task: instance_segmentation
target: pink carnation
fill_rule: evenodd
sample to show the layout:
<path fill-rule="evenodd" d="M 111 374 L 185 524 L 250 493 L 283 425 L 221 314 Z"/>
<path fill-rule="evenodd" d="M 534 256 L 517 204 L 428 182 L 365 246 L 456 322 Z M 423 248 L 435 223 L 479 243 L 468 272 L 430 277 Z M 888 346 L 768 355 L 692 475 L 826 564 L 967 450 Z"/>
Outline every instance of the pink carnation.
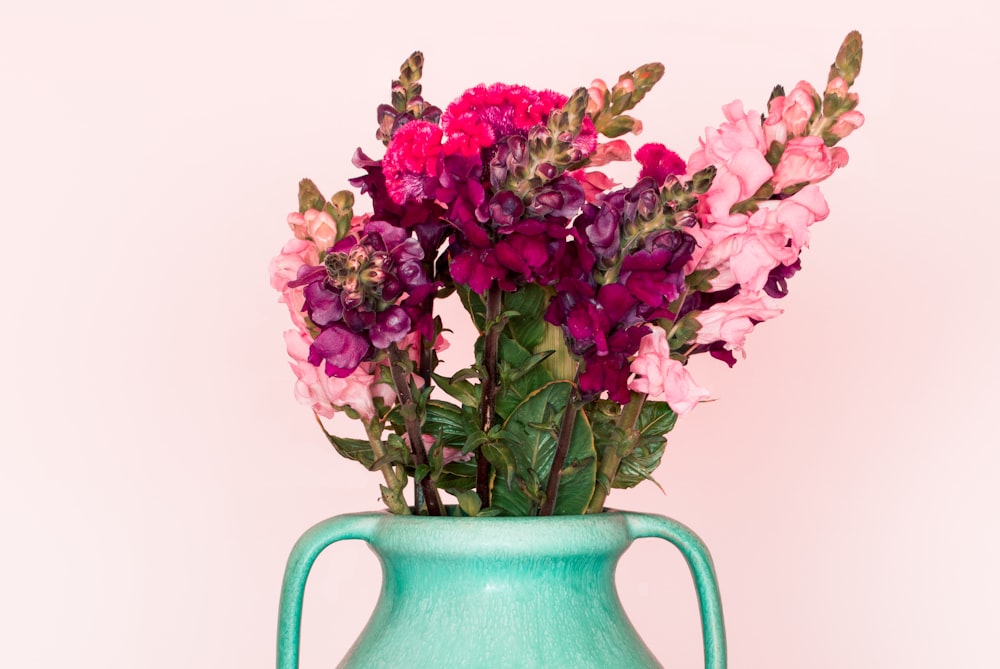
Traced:
<path fill-rule="evenodd" d="M 815 136 L 803 136 L 789 140 L 774 173 L 773 183 L 776 192 L 801 183 L 817 183 L 827 178 L 837 169 L 847 164 L 848 156 L 846 150 L 836 147 L 831 149 L 825 146 L 822 138 Z"/>
<path fill-rule="evenodd" d="M 651 401 L 665 401 L 677 415 L 685 415 L 700 402 L 709 397 L 709 391 L 695 383 L 693 378 L 682 363 L 670 357 L 670 349 L 665 330 L 657 326 L 651 326 L 651 331 L 642 338 L 635 358 L 631 364 L 630 371 L 637 375 L 627 384 L 631 390 L 647 394 Z"/>
<path fill-rule="evenodd" d="M 776 301 L 764 294 L 744 289 L 728 301 L 716 304 L 699 313 L 696 318 L 701 326 L 694 341 L 699 344 L 710 344 L 720 341 L 724 342 L 727 350 L 742 351 L 746 336 L 752 331 L 755 324 L 777 317 L 783 311 L 775 307 Z"/>

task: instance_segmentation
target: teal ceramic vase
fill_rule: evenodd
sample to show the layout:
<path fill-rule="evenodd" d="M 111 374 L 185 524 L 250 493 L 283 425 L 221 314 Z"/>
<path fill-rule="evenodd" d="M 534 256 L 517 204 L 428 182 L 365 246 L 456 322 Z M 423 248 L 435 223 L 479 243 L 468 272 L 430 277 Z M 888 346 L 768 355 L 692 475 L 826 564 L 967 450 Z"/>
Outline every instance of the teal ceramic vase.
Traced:
<path fill-rule="evenodd" d="M 304 534 L 292 550 L 282 586 L 277 649 L 277 669 L 298 669 L 300 623 L 305 584 L 314 559 L 330 544 L 347 538 L 366 541 L 383 564 L 382 591 L 367 626 L 338 666 L 343 669 L 517 668 L 630 669 L 661 667 L 630 624 L 615 590 L 614 575 L 618 559 L 636 538 L 657 537 L 673 543 L 683 554 L 694 577 L 701 614 L 706 669 L 726 668 L 726 648 L 720 599 L 711 559 L 706 547 L 690 529 L 666 517 L 628 512 L 608 511 L 599 514 L 537 518 L 499 517 L 487 518 L 400 516 L 382 512 L 343 515 L 319 523 Z"/>

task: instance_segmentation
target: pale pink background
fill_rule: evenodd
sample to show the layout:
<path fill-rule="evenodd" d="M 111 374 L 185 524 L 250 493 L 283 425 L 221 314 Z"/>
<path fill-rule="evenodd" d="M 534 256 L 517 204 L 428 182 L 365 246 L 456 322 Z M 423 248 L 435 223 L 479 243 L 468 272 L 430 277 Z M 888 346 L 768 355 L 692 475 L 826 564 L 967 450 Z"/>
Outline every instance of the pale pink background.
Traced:
<path fill-rule="evenodd" d="M 374 113 L 401 61 L 415 48 L 426 53 L 425 95 L 441 106 L 475 82 L 501 80 L 567 91 L 655 59 L 666 63 L 667 77 L 639 108 L 645 135 L 688 154 L 705 126 L 720 123 L 720 106 L 738 96 L 759 110 L 774 83 L 822 82 L 841 38 L 853 27 L 863 31 L 867 54 L 858 87 L 868 124 L 845 142 L 852 163 L 827 184 L 832 216 L 817 227 L 782 317 L 753 333 L 747 359 L 732 370 L 710 363 L 692 369 L 719 401 L 700 407 L 676 429 L 655 486 L 611 497 L 612 506 L 672 515 L 693 527 L 712 548 L 722 588 L 732 668 L 938 668 L 993 665 L 1000 614 L 996 309 L 998 226 L 997 43 L 990 2 L 957 0 L 930 11 L 872 2 L 612 2 L 598 12 L 587 3 L 396 3 L 138 2 L 97 1 L 6 4 L 0 15 L 0 271 L 6 294 L 0 331 L 0 532 L 0 635 L 4 667 L 271 668 L 278 589 L 288 549 L 304 528 L 332 514 L 378 508 L 377 477 L 337 457 L 294 399 L 281 336 L 287 317 L 267 284 L 266 265 L 288 236 L 283 217 L 295 206 L 296 181 L 309 175 L 328 193 L 345 186 L 356 145 L 378 155 Z M 700 644 L 693 588 L 680 558 L 668 545 L 644 540 L 627 553 L 619 572 L 622 599 L 651 648 L 672 667 L 698 667 Z M 378 566 L 364 545 L 354 542 L 334 548 L 318 560 L 305 609 L 302 668 L 332 667 L 364 623 L 378 587 Z M 465 338 L 445 357 L 456 367 L 470 344 Z"/>

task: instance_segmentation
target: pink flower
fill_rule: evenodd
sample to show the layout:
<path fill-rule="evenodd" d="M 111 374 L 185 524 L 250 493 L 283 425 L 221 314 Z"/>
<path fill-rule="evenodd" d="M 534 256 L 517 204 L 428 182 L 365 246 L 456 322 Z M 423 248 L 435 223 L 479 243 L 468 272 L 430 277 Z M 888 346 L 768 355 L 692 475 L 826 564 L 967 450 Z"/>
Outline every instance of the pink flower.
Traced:
<path fill-rule="evenodd" d="M 276 291 L 283 292 L 287 289 L 288 282 L 295 279 L 299 268 L 303 265 L 317 265 L 319 261 L 316 246 L 309 241 L 302 239 L 293 239 L 288 241 L 282 249 L 279 255 L 272 259 L 269 266 L 269 270 L 271 285 Z"/>
<path fill-rule="evenodd" d="M 711 186 L 702 198 L 699 209 L 704 216 L 703 224 L 710 237 L 717 237 L 729 234 L 730 228 L 742 226 L 746 219 L 746 214 L 730 214 L 732 206 L 753 196 L 762 185 L 773 178 L 773 170 L 762 154 L 754 149 L 746 148 L 736 151 L 727 162 L 719 165 Z"/>
<path fill-rule="evenodd" d="M 627 384 L 631 390 L 647 394 L 651 401 L 664 401 L 679 415 L 685 415 L 700 402 L 709 397 L 709 391 L 695 383 L 692 377 L 682 363 L 670 357 L 670 349 L 665 330 L 657 326 L 651 326 L 651 331 L 642 338 L 635 358 L 631 364 L 630 369 L 636 376 Z"/>
<path fill-rule="evenodd" d="M 273 288 L 281 293 L 280 301 L 288 306 L 291 318 L 297 327 L 304 329 L 306 324 L 303 316 L 304 296 L 302 288 L 288 288 L 288 283 L 296 278 L 299 268 L 304 265 L 317 265 L 319 261 L 317 249 L 313 242 L 301 239 L 294 239 L 287 242 L 282 249 L 280 254 L 272 259 L 269 266 L 270 281 Z"/>
<path fill-rule="evenodd" d="M 569 172 L 568 175 L 579 183 L 583 189 L 584 193 L 585 201 L 592 204 L 597 202 L 597 198 L 619 184 L 602 172 L 594 170 L 587 170 L 581 169 L 575 171 Z"/>
<path fill-rule="evenodd" d="M 360 366 L 349 375 L 342 378 L 329 376 L 307 361 L 312 340 L 308 333 L 301 330 L 289 330 L 284 333 L 287 351 L 292 360 L 291 367 L 297 378 L 295 386 L 295 396 L 300 403 L 310 406 L 318 415 L 329 418 L 345 407 L 350 407 L 366 420 L 370 420 L 374 415 L 374 405 L 372 399 L 372 386 L 376 378 Z"/>
<path fill-rule="evenodd" d="M 631 159 L 632 155 L 631 150 L 626 140 L 616 139 L 609 142 L 598 144 L 590 156 L 588 166 L 593 167 L 602 166 L 614 161 L 627 161 Z"/>
<path fill-rule="evenodd" d="M 710 165 L 723 165 L 731 162 L 735 154 L 748 149 L 755 151 L 763 156 L 767 150 L 761 125 L 760 114 L 754 110 L 744 114 L 742 101 L 736 100 L 722 108 L 727 121 L 717 129 L 706 129 L 705 139 L 700 140 L 701 148 L 693 153 L 688 160 L 688 173 L 692 174 Z"/>
<path fill-rule="evenodd" d="M 859 128 L 863 125 L 865 119 L 862 113 L 855 110 L 851 110 L 841 115 L 830 129 L 830 133 L 841 139 L 845 138 L 855 130 Z"/>
<path fill-rule="evenodd" d="M 784 96 L 775 97 L 770 101 L 768 116 L 764 123 L 763 128 L 766 144 L 768 148 L 774 140 L 784 145 L 790 138 L 805 134 L 810 120 L 816 109 L 815 102 L 817 98 L 816 90 L 807 82 L 801 80 L 790 93 Z"/>
<path fill-rule="evenodd" d="M 838 168 L 847 164 L 848 158 L 847 151 L 839 147 L 831 149 L 825 146 L 822 138 L 815 136 L 806 136 L 790 139 L 775 171 L 773 180 L 775 191 L 779 192 L 787 187 L 802 183 L 817 183 L 827 178 Z"/>
<path fill-rule="evenodd" d="M 594 79 L 591 85 L 588 89 L 589 98 L 587 108 L 588 115 L 591 115 L 603 109 L 604 100 L 607 96 L 609 90 L 605 81 L 601 79 Z"/>
<path fill-rule="evenodd" d="M 769 272 L 780 264 L 789 265 L 795 262 L 802 248 L 808 244 L 810 225 L 827 217 L 829 209 L 818 187 L 812 185 L 781 201 L 765 201 L 760 203 L 761 208 L 746 220 L 746 225 L 726 236 L 709 238 L 696 264 L 696 269 L 718 269 L 719 275 L 712 280 L 713 290 L 723 290 L 737 284 L 751 291 L 761 291 L 768 278 Z"/>
<path fill-rule="evenodd" d="M 330 215 L 324 211 L 319 211 L 315 209 L 310 209 L 303 213 L 294 212 L 288 215 L 288 224 L 297 239 L 312 239 L 319 250 L 325 251 L 337 241 L 336 236 L 337 232 L 335 223 Z"/>
<path fill-rule="evenodd" d="M 746 336 L 757 323 L 772 319 L 781 314 L 782 310 L 775 307 L 776 301 L 764 294 L 744 289 L 727 302 L 718 303 L 699 313 L 696 317 L 701 326 L 694 341 L 700 344 L 710 344 L 720 341 L 724 342 L 727 350 L 742 351 Z"/>
<path fill-rule="evenodd" d="M 845 80 L 842 77 L 838 76 L 829 81 L 825 90 L 825 94 L 834 95 L 842 99 L 847 99 L 849 94 L 849 87 Z"/>

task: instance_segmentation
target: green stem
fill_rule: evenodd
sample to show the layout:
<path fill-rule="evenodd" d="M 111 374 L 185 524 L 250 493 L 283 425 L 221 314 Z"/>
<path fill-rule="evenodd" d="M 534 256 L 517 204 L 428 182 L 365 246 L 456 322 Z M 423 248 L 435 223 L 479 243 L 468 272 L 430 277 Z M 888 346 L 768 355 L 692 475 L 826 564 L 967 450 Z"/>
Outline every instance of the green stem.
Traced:
<path fill-rule="evenodd" d="M 391 511 L 396 514 L 405 515 L 409 514 L 410 510 L 403 497 L 403 489 L 405 482 L 399 477 L 391 464 L 384 464 L 379 468 L 385 479 L 387 488 L 393 492 L 394 497 L 391 501 L 383 496 L 383 500 Z M 364 422 L 366 433 L 375 461 L 380 460 L 387 454 L 381 440 L 382 425 L 381 421 L 373 420 Z"/>
<path fill-rule="evenodd" d="M 404 361 L 403 356 L 396 345 L 392 344 L 388 350 L 391 374 L 399 401 L 400 412 L 403 417 L 413 459 L 417 467 L 428 465 L 428 457 L 423 443 L 416 405 L 410 385 L 408 370 L 409 360 Z M 443 516 L 443 507 L 436 486 L 429 476 L 424 476 L 419 482 L 422 489 L 429 516 Z"/>
<path fill-rule="evenodd" d="M 579 392 L 575 382 L 569 395 L 560 428 L 556 449 L 546 485 L 545 501 L 539 511 L 539 516 L 548 516 L 553 515 L 555 507 L 562 471 L 568 451 L 577 415 L 581 407 Z"/>
<path fill-rule="evenodd" d="M 595 491 L 586 513 L 598 513 L 602 512 L 606 498 L 610 492 L 622 458 L 621 444 L 608 444 L 604 452 L 599 466 Z M 635 441 L 634 428 L 647 395 L 643 393 L 632 392 L 630 402 L 626 404 L 618 418 L 617 425 L 619 429 L 623 434 L 624 444 Z"/>
<path fill-rule="evenodd" d="M 485 318 L 486 328 L 484 344 L 483 363 L 485 377 L 482 381 L 483 385 L 480 403 L 480 419 L 482 431 L 487 434 L 496 424 L 496 398 L 498 386 L 498 352 L 501 327 L 499 321 L 502 305 L 502 293 L 497 283 L 493 280 L 487 293 Z M 481 503 L 481 508 L 488 508 L 490 504 L 490 486 L 491 470 L 489 461 L 483 456 L 481 449 L 476 449 L 477 470 L 476 487 Z"/>

